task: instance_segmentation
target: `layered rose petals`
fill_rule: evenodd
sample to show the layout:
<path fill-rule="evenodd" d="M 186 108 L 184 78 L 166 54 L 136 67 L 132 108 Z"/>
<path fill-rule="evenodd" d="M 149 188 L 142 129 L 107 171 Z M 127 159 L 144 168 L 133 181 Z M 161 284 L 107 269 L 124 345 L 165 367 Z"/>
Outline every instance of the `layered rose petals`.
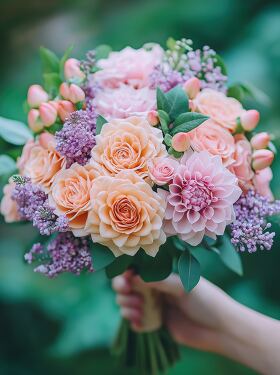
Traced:
<path fill-rule="evenodd" d="M 181 239 L 194 246 L 198 245 L 202 240 L 205 235 L 213 238 L 224 233 L 226 226 L 232 222 L 234 218 L 233 204 L 237 201 L 241 193 L 236 177 L 223 166 L 220 156 L 213 156 L 205 151 L 197 153 L 193 153 L 185 162 L 185 159 L 181 165 L 177 170 L 172 182 L 169 187 L 170 192 L 161 189 L 157 190 L 161 197 L 167 201 L 167 206 L 165 217 L 164 229 L 167 235 L 178 235 Z"/>
<path fill-rule="evenodd" d="M 155 256 L 157 253 L 161 244 L 165 243 L 166 237 L 162 228 L 162 222 L 164 215 L 166 204 L 164 200 L 156 193 L 152 189 L 148 184 L 133 171 L 124 171 L 113 177 L 108 176 L 98 177 L 93 184 L 90 195 L 92 204 L 85 227 L 86 232 L 91 234 L 93 242 L 97 242 L 105 245 L 112 250 L 115 256 L 119 256 L 125 254 L 133 256 L 141 247 L 149 256 Z"/>
<path fill-rule="evenodd" d="M 131 117 L 125 120 L 113 120 L 109 123 L 103 125 L 100 135 L 96 136 L 96 145 L 92 151 L 91 165 L 102 174 L 114 176 L 123 170 L 133 170 L 144 179 L 149 176 L 148 166 L 147 164 L 148 160 L 152 160 L 157 157 L 167 156 L 167 153 L 163 141 L 162 132 L 158 129 L 151 127 L 147 120 L 140 117 Z"/>

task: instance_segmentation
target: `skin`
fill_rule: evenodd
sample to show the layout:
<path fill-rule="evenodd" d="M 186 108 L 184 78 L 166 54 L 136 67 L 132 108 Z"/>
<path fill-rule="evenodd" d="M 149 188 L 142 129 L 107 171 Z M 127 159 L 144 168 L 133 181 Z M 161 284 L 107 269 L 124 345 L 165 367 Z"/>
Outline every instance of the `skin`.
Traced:
<path fill-rule="evenodd" d="M 132 290 L 137 284 L 141 284 L 148 288 L 152 288 L 160 293 L 163 300 L 163 314 L 164 322 L 174 339 L 180 344 L 201 350 L 214 352 L 222 355 L 244 364 L 262 374 L 275 375 L 280 374 L 280 357 L 279 353 L 280 341 L 280 322 L 276 320 L 263 315 L 240 304 L 230 297 L 219 288 L 208 281 L 202 278 L 198 285 L 188 295 L 184 290 L 177 275 L 172 275 L 164 281 L 146 284 L 131 272 L 127 272 L 113 280 L 113 287 L 117 294 L 117 301 L 120 306 L 122 316 L 130 321 L 132 326 L 136 330 L 141 329 L 141 322 L 143 315 L 143 300 L 140 294 Z"/>

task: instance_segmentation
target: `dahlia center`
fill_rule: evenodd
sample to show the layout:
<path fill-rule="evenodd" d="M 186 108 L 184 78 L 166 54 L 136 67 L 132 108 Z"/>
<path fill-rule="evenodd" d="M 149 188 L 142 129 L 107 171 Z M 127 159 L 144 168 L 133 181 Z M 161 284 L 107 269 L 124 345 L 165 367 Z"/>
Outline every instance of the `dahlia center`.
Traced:
<path fill-rule="evenodd" d="M 200 211 L 211 205 L 212 201 L 216 201 L 216 197 L 214 197 L 211 187 L 208 182 L 201 180 L 188 180 L 181 190 L 182 200 L 184 204 L 188 210 Z"/>

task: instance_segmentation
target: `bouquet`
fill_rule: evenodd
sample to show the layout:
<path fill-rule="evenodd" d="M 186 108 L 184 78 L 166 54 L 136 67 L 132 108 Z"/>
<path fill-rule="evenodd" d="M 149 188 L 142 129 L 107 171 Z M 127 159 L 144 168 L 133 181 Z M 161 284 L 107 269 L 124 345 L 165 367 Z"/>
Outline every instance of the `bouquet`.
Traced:
<path fill-rule="evenodd" d="M 244 84 L 228 85 L 226 67 L 218 54 L 207 46 L 200 49 L 194 49 L 191 40 L 176 40 L 169 38 L 166 51 L 157 44 L 149 43 L 138 49 L 127 47 L 118 52 L 112 52 L 110 47 L 103 45 L 87 53 L 86 58 L 81 61 L 70 57 L 71 47 L 60 60 L 53 52 L 42 47 L 40 51 L 43 68 L 43 84 L 29 87 L 25 106 L 28 112 L 28 127 L 20 123 L 2 119 L 0 123 L 0 135 L 8 142 L 25 146 L 16 162 L 8 155 L 1 156 L 7 169 L 18 169 L 5 187 L 1 207 L 6 222 L 27 221 L 37 228 L 40 238 L 25 255 L 25 261 L 36 264 L 34 271 L 52 278 L 66 271 L 76 274 L 104 269 L 109 279 L 129 269 L 133 269 L 145 282 L 163 280 L 172 272 L 177 272 L 187 293 L 199 282 L 200 266 L 196 256 L 197 248 L 218 255 L 228 267 L 239 274 L 243 271 L 238 253 L 272 249 L 273 236 L 267 218 L 280 212 L 280 202 L 274 199 L 269 185 L 272 178 L 271 165 L 275 152 L 271 135 L 266 132 L 257 133 L 255 129 L 259 121 L 259 112 L 254 109 L 244 109 L 246 97 L 255 97 L 254 88 Z M 178 348 L 164 327 L 161 314 L 162 300 L 143 286 L 139 291 L 144 297 L 144 318 L 141 331 L 134 332 L 126 321 L 122 322 L 113 348 L 127 366 L 136 366 L 142 374 L 155 374 L 164 371 L 179 359 Z"/>

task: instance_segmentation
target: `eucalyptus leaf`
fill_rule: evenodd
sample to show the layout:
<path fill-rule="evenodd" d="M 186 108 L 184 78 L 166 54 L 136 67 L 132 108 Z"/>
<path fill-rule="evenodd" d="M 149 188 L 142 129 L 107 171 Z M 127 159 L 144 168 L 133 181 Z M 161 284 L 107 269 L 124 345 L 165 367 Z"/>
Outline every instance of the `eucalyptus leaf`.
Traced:
<path fill-rule="evenodd" d="M 92 255 L 94 272 L 102 269 L 106 267 L 113 262 L 116 258 L 112 252 L 111 250 L 110 250 L 105 246 L 98 243 L 94 243 L 90 240 L 90 248 Z"/>
<path fill-rule="evenodd" d="M 16 163 L 10 156 L 6 155 L 0 155 L 0 176 L 7 175 L 11 175 L 17 168 Z"/>
<path fill-rule="evenodd" d="M 102 128 L 105 123 L 109 123 L 108 122 L 105 118 L 100 115 L 99 115 L 96 121 L 96 133 L 97 135 L 101 133 Z"/>
<path fill-rule="evenodd" d="M 170 132 L 171 132 L 172 135 L 178 134 L 176 133 L 182 132 L 186 133 L 194 129 L 200 125 L 208 119 L 209 117 L 199 113 L 193 112 L 185 112 L 177 117 Z"/>
<path fill-rule="evenodd" d="M 184 287 L 187 292 L 189 292 L 196 286 L 200 279 L 200 265 L 197 259 L 192 255 L 190 251 L 186 250 L 181 254 L 181 255 L 178 262 L 178 269 L 180 278 Z"/>
<path fill-rule="evenodd" d="M 55 73 L 59 74 L 60 70 L 60 63 L 59 59 L 54 52 L 44 47 L 40 47 L 40 55 L 42 63 L 43 72 L 44 74 L 49 73 Z"/>
<path fill-rule="evenodd" d="M 27 126 L 24 123 L 14 120 L 7 119 L 3 117 L 0 117 L 0 137 L 2 137 L 5 141 L 15 145 L 23 145 L 29 140 L 33 138 L 33 136 L 31 132 Z"/>
<path fill-rule="evenodd" d="M 165 94 L 166 100 L 167 98 L 168 105 L 169 111 L 168 109 L 168 114 L 171 120 L 172 121 L 173 121 L 181 114 L 187 111 L 189 107 L 188 100 L 188 98 L 185 92 L 182 88 L 182 87 L 178 85 L 172 89 Z"/>
<path fill-rule="evenodd" d="M 172 142 L 172 137 L 171 135 L 167 133 L 166 135 L 165 133 L 164 141 L 167 146 L 171 146 Z"/>

